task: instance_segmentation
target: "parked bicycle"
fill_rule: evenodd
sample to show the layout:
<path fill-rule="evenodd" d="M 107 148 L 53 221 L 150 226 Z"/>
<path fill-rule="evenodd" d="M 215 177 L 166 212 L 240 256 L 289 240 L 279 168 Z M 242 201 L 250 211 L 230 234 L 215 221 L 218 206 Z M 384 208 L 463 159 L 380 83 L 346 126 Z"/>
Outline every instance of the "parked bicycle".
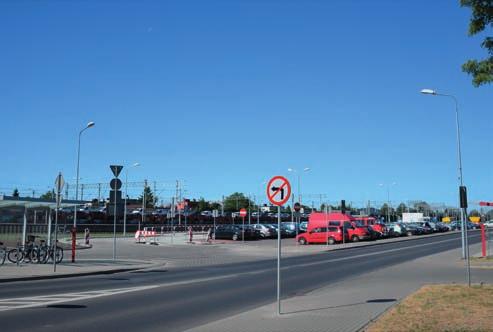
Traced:
<path fill-rule="evenodd" d="M 56 263 L 59 264 L 63 259 L 63 248 L 59 247 L 58 245 L 56 246 L 55 255 L 54 255 L 54 251 L 53 246 L 48 246 L 44 240 L 42 240 L 40 245 L 39 248 L 39 262 L 44 264 L 48 263 L 49 260 L 53 261 L 54 256 L 56 257 Z"/>
<path fill-rule="evenodd" d="M 4 242 L 0 242 L 0 265 L 3 265 L 5 261 L 7 254 L 7 250 L 3 243 Z"/>
<path fill-rule="evenodd" d="M 8 260 L 13 263 L 24 262 L 30 262 L 35 263 L 39 262 L 39 258 L 37 246 L 34 243 L 30 242 L 24 246 L 20 245 L 8 251 L 7 256 Z"/>

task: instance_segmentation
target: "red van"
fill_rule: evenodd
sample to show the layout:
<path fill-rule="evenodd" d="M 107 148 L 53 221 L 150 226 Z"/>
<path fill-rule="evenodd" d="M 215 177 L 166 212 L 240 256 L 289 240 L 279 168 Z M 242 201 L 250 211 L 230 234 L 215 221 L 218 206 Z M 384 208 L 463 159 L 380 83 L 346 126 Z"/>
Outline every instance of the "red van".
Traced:
<path fill-rule="evenodd" d="M 342 227 L 330 226 L 329 227 L 325 226 L 326 227 L 316 227 L 309 230 L 307 228 L 307 232 L 300 234 L 297 236 L 296 240 L 302 245 L 314 243 L 324 243 L 333 244 L 337 242 L 343 242 L 342 233 Z"/>
<path fill-rule="evenodd" d="M 370 232 L 366 226 L 360 226 L 356 225 L 355 220 L 352 216 L 340 213 L 314 213 L 310 214 L 307 228 L 307 232 L 299 235 L 298 234 L 297 241 L 302 244 L 311 243 L 323 243 L 328 241 L 329 243 L 342 242 L 342 228 L 345 227 L 345 240 L 349 240 L 355 242 L 362 240 L 370 239 Z M 323 241 L 319 239 L 325 239 Z"/>

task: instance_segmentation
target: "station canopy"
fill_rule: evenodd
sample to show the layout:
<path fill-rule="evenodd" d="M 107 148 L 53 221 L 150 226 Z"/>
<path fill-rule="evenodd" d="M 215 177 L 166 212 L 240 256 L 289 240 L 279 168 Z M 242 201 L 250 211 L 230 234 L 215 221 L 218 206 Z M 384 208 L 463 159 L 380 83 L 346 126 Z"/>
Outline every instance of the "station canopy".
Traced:
<path fill-rule="evenodd" d="M 46 208 L 55 209 L 57 204 L 55 200 L 48 200 L 39 198 L 25 197 L 16 197 L 12 196 L 0 195 L 0 209 L 3 208 L 21 207 L 28 208 Z M 60 207 L 64 208 L 84 205 L 91 202 L 88 201 L 78 200 L 62 200 Z"/>

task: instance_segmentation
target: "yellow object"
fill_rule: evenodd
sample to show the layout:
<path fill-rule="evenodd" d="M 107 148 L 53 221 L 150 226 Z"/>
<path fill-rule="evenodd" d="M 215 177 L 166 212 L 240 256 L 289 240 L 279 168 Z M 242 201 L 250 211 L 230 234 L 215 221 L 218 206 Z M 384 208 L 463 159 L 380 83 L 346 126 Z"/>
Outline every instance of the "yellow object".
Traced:
<path fill-rule="evenodd" d="M 479 223 L 480 221 L 480 217 L 478 216 L 471 216 L 470 215 L 469 220 L 474 223 Z"/>
<path fill-rule="evenodd" d="M 451 222 L 451 218 L 449 217 L 442 217 L 442 222 L 449 223 Z"/>

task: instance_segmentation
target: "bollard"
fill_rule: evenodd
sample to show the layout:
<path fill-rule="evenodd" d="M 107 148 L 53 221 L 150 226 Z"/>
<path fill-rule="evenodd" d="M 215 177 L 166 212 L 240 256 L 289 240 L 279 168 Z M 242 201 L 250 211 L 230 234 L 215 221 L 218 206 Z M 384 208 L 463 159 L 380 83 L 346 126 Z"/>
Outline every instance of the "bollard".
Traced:
<path fill-rule="evenodd" d="M 89 245 L 90 241 L 90 231 L 87 227 L 85 230 L 85 244 L 88 245 Z"/>
<path fill-rule="evenodd" d="M 193 239 L 193 231 L 191 226 L 190 225 L 188 229 L 189 237 L 189 242 L 192 243 Z"/>
<path fill-rule="evenodd" d="M 71 259 L 72 263 L 75 263 L 75 259 L 76 243 L 76 236 L 77 232 L 75 227 L 74 226 L 71 230 L 72 240 L 72 246 Z"/>
<path fill-rule="evenodd" d="M 485 228 L 484 224 L 480 224 L 481 234 L 482 252 L 482 257 L 486 257 L 486 243 Z"/>

